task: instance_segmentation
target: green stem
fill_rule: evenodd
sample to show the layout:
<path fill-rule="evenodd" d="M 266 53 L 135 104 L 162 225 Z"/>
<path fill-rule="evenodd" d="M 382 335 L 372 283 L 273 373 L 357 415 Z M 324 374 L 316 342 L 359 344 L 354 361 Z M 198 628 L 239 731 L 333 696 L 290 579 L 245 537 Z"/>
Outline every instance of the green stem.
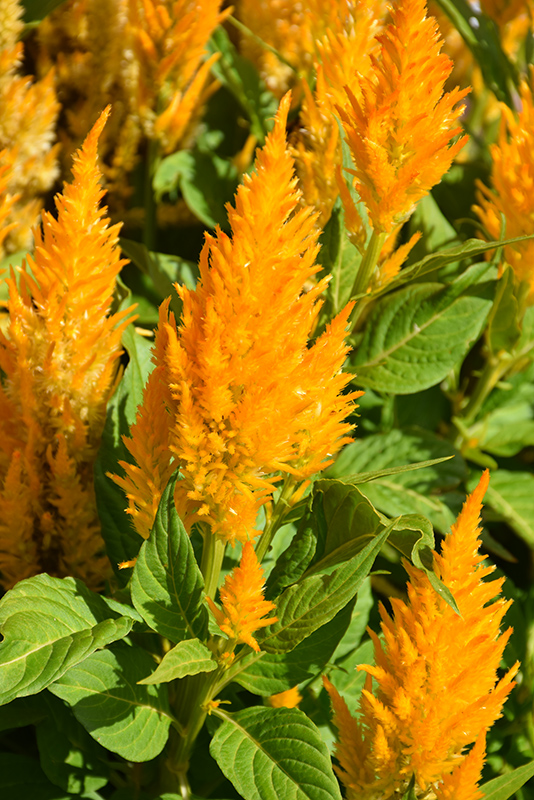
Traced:
<path fill-rule="evenodd" d="M 220 573 L 225 551 L 225 543 L 216 536 L 207 528 L 204 532 L 204 540 L 201 564 L 200 568 L 204 578 L 205 584 L 205 593 L 213 599 L 218 587 Z"/>
<path fill-rule="evenodd" d="M 377 264 L 386 236 L 386 232 L 377 232 L 373 230 L 372 234 L 366 249 L 353 285 L 350 296 L 353 297 L 360 295 L 364 295 L 367 290 L 372 276 Z M 361 312 L 356 312 L 364 298 L 360 298 L 353 311 L 351 319 L 353 324 Z"/>
<path fill-rule="evenodd" d="M 159 155 L 158 141 L 150 139 L 148 142 L 145 164 L 144 195 L 145 221 L 143 235 L 143 242 L 149 251 L 155 250 L 156 234 L 156 213 L 157 209 L 154 196 L 153 183 L 153 179 L 157 162 Z"/>
<path fill-rule="evenodd" d="M 288 509 L 288 501 L 294 490 L 295 482 L 294 478 L 286 478 L 281 493 L 276 502 L 269 520 L 260 538 L 256 547 L 256 555 L 260 564 L 267 552 L 273 539 L 275 534 L 281 525 Z"/>

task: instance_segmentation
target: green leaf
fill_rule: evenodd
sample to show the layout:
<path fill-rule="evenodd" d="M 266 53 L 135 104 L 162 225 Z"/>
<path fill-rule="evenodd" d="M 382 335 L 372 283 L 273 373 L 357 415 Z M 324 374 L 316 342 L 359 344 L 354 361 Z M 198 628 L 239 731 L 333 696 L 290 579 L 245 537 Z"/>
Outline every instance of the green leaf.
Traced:
<path fill-rule="evenodd" d="M 41 21 L 62 4 L 65 0 L 22 0 L 21 4 L 24 9 L 23 19 L 25 23 L 36 23 Z"/>
<path fill-rule="evenodd" d="M 128 614 L 124 616 L 112 609 L 102 597 L 90 591 L 81 581 L 70 578 L 59 579 L 43 574 L 20 582 L 0 600 L 0 629 L 5 639 L 0 646 L 0 703 L 7 703 L 18 697 L 37 693 L 64 674 L 69 668 L 83 661 L 96 650 L 127 635 L 133 625 L 133 617 Z"/>
<path fill-rule="evenodd" d="M 272 127 L 273 119 L 278 107 L 278 102 L 274 96 L 266 87 L 253 64 L 239 54 L 224 29 L 220 25 L 212 35 L 209 45 L 211 52 L 217 52 L 222 55 L 212 67 L 212 71 L 215 76 L 236 98 L 249 118 L 252 133 L 261 145 Z"/>
<path fill-rule="evenodd" d="M 267 696 L 284 691 L 313 678 L 322 672 L 347 630 L 351 620 L 352 604 L 350 603 L 328 623 L 316 631 L 289 653 L 279 654 L 262 653 L 258 654 L 253 652 L 245 656 L 240 656 L 229 669 L 227 676 L 229 680 L 234 680 L 246 689 L 257 695 Z"/>
<path fill-rule="evenodd" d="M 320 238 L 321 248 L 319 255 L 319 260 L 326 273 L 330 273 L 332 277 L 327 290 L 324 307 L 321 311 L 321 321 L 327 322 L 341 310 L 349 300 L 353 284 L 362 258 L 355 245 L 350 242 L 344 224 L 344 211 L 339 198 L 332 211 L 331 217 L 328 221 Z"/>
<path fill-rule="evenodd" d="M 350 369 L 357 373 L 357 382 L 376 390 L 396 394 L 411 394 L 439 383 L 463 358 L 482 330 L 491 307 L 491 300 L 487 287 L 472 287 L 464 294 L 458 294 L 459 286 L 457 282 L 445 288 L 438 284 L 412 284 L 377 301 L 361 342 L 350 362 Z"/>
<path fill-rule="evenodd" d="M 488 800 L 507 800 L 527 782 L 530 778 L 534 776 L 534 760 L 522 766 L 517 768 L 513 771 L 500 776 L 486 783 L 480 787 L 484 797 Z"/>
<path fill-rule="evenodd" d="M 534 549 L 534 475 L 530 473 L 500 469 L 492 474 L 485 500 L 485 504 L 498 513 L 510 526 L 530 547 Z"/>
<path fill-rule="evenodd" d="M 174 489 L 177 478 L 173 477 L 169 482 L 161 499 L 152 531 L 149 538 L 141 547 L 131 580 L 131 594 L 134 605 L 143 618 L 152 629 L 174 642 L 196 638 L 205 639 L 208 631 L 208 611 L 203 599 L 204 581 L 196 560 L 189 537 L 176 511 L 174 503 Z"/>
<path fill-rule="evenodd" d="M 369 615 L 374 603 L 373 595 L 371 589 L 371 582 L 370 578 L 366 578 L 357 594 L 356 602 L 352 611 L 350 622 L 346 631 L 335 650 L 333 656 L 336 661 L 341 659 L 358 647 L 366 629 L 369 619 Z"/>
<path fill-rule="evenodd" d="M 131 457 L 122 440 L 122 436 L 128 436 L 131 424 L 135 422 L 138 406 L 142 403 L 144 386 L 152 368 L 151 357 L 152 343 L 134 331 L 133 325 L 127 327 L 121 340 L 129 355 L 129 363 L 115 393 L 108 404 L 106 420 L 99 452 L 94 470 L 94 476 L 97 505 L 102 527 L 102 532 L 109 557 L 119 583 L 124 586 L 129 576 L 117 569 L 117 564 L 135 557 L 143 541 L 134 529 L 128 516 L 125 512 L 128 502 L 123 491 L 108 477 L 107 472 L 123 475 L 123 469 L 117 464 L 120 460 L 131 461 Z"/>
<path fill-rule="evenodd" d="M 73 800 L 77 796 L 66 792 L 59 787 L 52 784 L 48 779 L 37 761 L 24 755 L 5 753 L 0 753 L 0 796 L 6 800 L 57 800 Z"/>
<path fill-rule="evenodd" d="M 150 251 L 144 244 L 121 237 L 119 241 L 121 249 L 131 262 L 140 269 L 143 274 L 149 277 L 153 286 L 162 299 L 171 296 L 170 307 L 178 319 L 181 313 L 181 301 L 174 288 L 173 283 L 185 284 L 190 290 L 195 288 L 198 276 L 198 268 L 196 264 L 176 256 Z"/>
<path fill-rule="evenodd" d="M 78 720 L 98 743 L 130 761 L 147 761 L 159 755 L 166 743 L 172 718 L 170 714 L 165 686 L 139 686 L 138 682 L 149 672 L 154 662 L 150 654 L 141 649 L 122 644 L 92 655 L 81 665 L 71 669 L 48 689 L 69 704 Z"/>
<path fill-rule="evenodd" d="M 224 720 L 212 740 L 210 751 L 224 773 L 245 800 L 278 800 L 285 797 L 294 800 L 340 800 L 341 796 L 338 783 L 333 773 L 328 752 L 315 725 L 298 709 L 271 709 L 255 707 L 233 714 L 221 714 Z"/>
<path fill-rule="evenodd" d="M 342 695 L 346 701 L 350 711 L 356 710 L 361 694 L 366 678 L 366 673 L 363 671 L 359 671 L 355 668 L 361 664 L 374 664 L 374 645 L 372 641 L 367 639 L 361 646 L 346 654 L 343 658 L 336 660 L 335 667 L 329 672 L 329 677 L 334 686 Z"/>
<path fill-rule="evenodd" d="M 363 493 L 377 509 L 391 517 L 409 514 L 419 514 L 429 518 L 438 530 L 446 532 L 454 521 L 454 515 L 434 492 L 454 488 L 466 478 L 467 468 L 461 455 L 452 444 L 423 429 L 413 428 L 395 429 L 387 433 L 371 435 L 346 447 L 326 474 L 359 485 Z M 427 465 L 413 472 L 404 468 L 395 473 L 396 468 L 414 461 L 424 463 L 423 459 L 428 459 Z M 372 467 L 377 476 L 369 484 L 366 470 Z M 366 478 L 362 487 L 362 476 Z M 348 474 L 351 478 L 343 478 Z"/>
<path fill-rule="evenodd" d="M 5 705 L 0 706 L 0 732 L 3 731 L 35 724 L 45 717 L 48 712 L 48 709 L 44 700 L 44 693 L 26 697 L 18 698 Z"/>
<path fill-rule="evenodd" d="M 139 682 L 141 684 L 156 684 L 168 682 L 178 678 L 182 678 L 188 675 L 211 672 L 218 667 L 209 648 L 197 639 L 189 639 L 179 642 L 176 646 L 166 653 L 154 672 Z"/>
<path fill-rule="evenodd" d="M 257 638 L 263 651 L 277 654 L 289 651 L 320 627 L 331 620 L 336 614 L 351 601 L 371 569 L 377 554 L 391 532 L 391 524 L 370 542 L 358 553 L 329 574 L 317 574 L 306 577 L 284 591 L 276 601 L 277 622 L 270 626 L 269 633 Z"/>
<path fill-rule="evenodd" d="M 87 732 L 61 700 L 45 691 L 45 700 L 48 712 L 46 718 L 39 723 L 36 728 L 37 743 L 40 756 L 41 767 L 48 778 L 56 785 L 67 791 L 78 795 L 83 793 L 96 791 L 106 785 L 109 779 L 109 767 L 106 762 L 109 755 Z"/>
<path fill-rule="evenodd" d="M 315 554 L 317 537 L 312 518 L 306 515 L 301 522 L 297 531 L 287 548 L 282 552 L 268 578 L 265 593 L 265 599 L 271 599 L 278 596 L 283 590 L 297 581 L 309 565 Z"/>

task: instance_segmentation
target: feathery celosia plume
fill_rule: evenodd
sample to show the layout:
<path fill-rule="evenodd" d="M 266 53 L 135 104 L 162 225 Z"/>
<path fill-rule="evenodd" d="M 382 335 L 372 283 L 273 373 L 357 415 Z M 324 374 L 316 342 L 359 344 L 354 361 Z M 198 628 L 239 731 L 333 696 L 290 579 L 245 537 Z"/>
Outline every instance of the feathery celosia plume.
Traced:
<path fill-rule="evenodd" d="M 182 475 L 175 488 L 176 509 L 188 530 L 194 522 L 206 522 L 223 541 L 246 541 L 253 536 L 258 509 L 270 499 L 281 473 L 301 482 L 327 466 L 338 449 L 349 440 L 350 425 L 344 421 L 359 393 L 341 394 L 350 378 L 340 372 L 348 350 L 344 338 L 350 306 L 344 310 L 310 348 L 308 342 L 320 309 L 319 296 L 329 282 L 325 277 L 307 293 L 302 290 L 319 268 L 315 263 L 318 235 L 312 210 L 300 208 L 292 160 L 286 148 L 285 127 L 290 99 L 287 95 L 281 104 L 274 127 L 256 161 L 256 171 L 245 178 L 236 195 L 236 206 L 228 209 L 232 238 L 218 230 L 215 236 L 207 236 L 200 260 L 200 283 L 195 291 L 177 287 L 183 301 L 182 321 L 178 328 L 167 303 L 161 305 L 154 357 L 161 379 L 160 387 L 169 416 L 169 448 Z M 146 506 L 146 494 L 137 491 L 141 477 L 135 465 L 122 464 L 127 476 L 120 482 L 129 495 L 131 514 Z M 134 439 L 151 434 L 148 417 L 134 430 Z M 135 447 L 150 451 L 154 444 L 136 445 L 133 440 L 125 441 L 131 453 Z"/>
<path fill-rule="evenodd" d="M 534 184 L 534 94 L 534 69 L 531 73 L 531 87 L 526 81 L 522 82 L 520 90 L 522 108 L 516 117 L 511 109 L 502 104 L 502 116 L 498 142 L 490 147 L 493 162 L 492 173 L 493 191 L 479 182 L 478 202 L 475 211 L 491 238 L 500 239 L 502 232 L 502 217 L 504 217 L 506 239 L 534 233 L 534 206 L 532 200 Z M 534 239 L 504 247 L 504 257 L 513 269 L 518 281 L 524 283 L 528 289 L 528 303 L 534 303 Z"/>
<path fill-rule="evenodd" d="M 224 583 L 220 590 L 220 598 L 222 606 L 222 612 L 208 595 L 206 599 L 219 627 L 233 642 L 247 644 L 256 652 L 261 651 L 258 643 L 252 634 L 261 628 L 272 624 L 277 621 L 276 617 L 263 618 L 275 608 L 275 603 L 264 600 L 263 587 L 263 569 L 259 563 L 252 543 L 249 541 L 244 544 L 239 567 L 235 567 L 231 574 L 227 575 Z"/>
<path fill-rule="evenodd" d="M 57 175 L 57 146 L 52 147 L 55 136 L 55 125 L 59 107 L 53 85 L 53 75 L 50 71 L 43 80 L 33 83 L 30 77 L 19 75 L 23 54 L 23 45 L 17 41 L 23 27 L 20 18 L 23 12 L 21 5 L 13 0 L 0 0 L 0 149 L 7 149 L 5 160 L 10 166 L 8 190 L 13 195 L 17 195 L 9 216 L 9 223 L 13 223 L 0 251 L 0 258 L 3 253 L 30 248 L 32 243 L 32 229 L 38 220 L 42 204 L 41 197 L 52 185 Z"/>
<path fill-rule="evenodd" d="M 349 84 L 357 97 L 361 99 L 359 87 L 360 76 L 365 75 L 371 67 L 370 55 L 378 45 L 375 37 L 381 28 L 386 11 L 383 0 L 366 0 L 357 4 L 339 4 L 338 15 L 331 22 L 323 37 L 315 42 L 317 54 L 315 90 L 313 94 L 303 79 L 303 90 L 304 96 L 299 119 L 300 127 L 291 140 L 291 152 L 294 157 L 304 202 L 315 207 L 320 214 L 318 223 L 322 228 L 329 219 L 333 205 L 338 195 L 336 168 L 342 161 L 336 108 L 336 104 L 345 102 L 344 86 Z"/>
<path fill-rule="evenodd" d="M 220 12 L 221 0 L 210 0 L 200 3 L 196 0 L 130 0 L 130 16 L 134 45 L 140 66 L 137 101 L 136 105 L 147 137 L 160 140 L 164 152 L 171 152 L 179 145 L 194 117 L 216 85 L 206 88 L 211 66 L 218 57 L 217 53 L 205 60 L 208 40 L 215 29 L 229 13 L 229 9 L 224 12 Z"/>
<path fill-rule="evenodd" d="M 22 267 L 18 286 L 14 273 L 9 280 L 9 321 L 5 335 L 0 333 L 0 367 L 6 377 L 0 389 L 0 569 L 5 586 L 45 569 L 55 575 L 74 574 L 97 586 L 101 581 L 105 560 L 99 556 L 104 546 L 100 536 L 92 482 L 93 464 L 105 418 L 106 404 L 114 385 L 121 335 L 128 311 L 110 316 L 116 277 L 124 262 L 120 260 L 117 242 L 119 225 L 109 228 L 104 209 L 99 206 L 103 193 L 99 185 L 100 173 L 96 164 L 98 139 L 110 110 L 105 111 L 91 131 L 73 166 L 74 181 L 56 198 L 57 220 L 49 213 L 43 214 L 43 232 L 37 231 L 34 258 L 28 257 L 28 268 Z M 21 524 L 13 526 L 13 510 Z"/>
<path fill-rule="evenodd" d="M 360 705 L 361 715 L 358 720 L 352 718 L 344 701 L 326 678 L 325 683 L 332 700 L 339 737 L 336 753 L 340 766 L 337 771 L 346 787 L 348 800 L 371 800 L 403 793 L 415 775 L 415 797 L 424 796 L 431 790 L 436 797 L 475 800 L 481 796 L 477 786 L 484 758 L 485 731 L 500 717 L 502 706 L 514 684 L 513 680 L 519 665 L 514 665 L 498 683 L 497 671 L 512 628 L 500 634 L 500 624 L 511 602 L 499 597 L 504 579 L 483 581 L 495 568 L 481 565 L 485 558 L 478 553 L 480 512 L 490 476 L 486 470 L 475 490 L 468 498 L 439 555 L 434 554 L 434 569 L 457 602 L 459 615 L 434 590 L 426 574 L 406 563 L 409 578 L 408 603 L 392 598 L 393 618 L 380 606 L 384 643 L 370 630 L 375 647 L 375 666 L 360 665 L 368 674 Z M 372 692 L 372 677 L 377 682 L 377 692 Z M 474 747 L 466 757 L 466 748 L 474 743 Z"/>
<path fill-rule="evenodd" d="M 452 69 L 452 61 L 439 51 L 442 43 L 435 19 L 427 16 L 425 0 L 400 0 L 391 8 L 391 22 L 378 38 L 381 56 L 373 59 L 373 68 L 358 81 L 362 94 L 360 101 L 350 86 L 346 86 L 347 100 L 338 107 L 355 165 L 355 186 L 367 208 L 372 226 L 377 233 L 384 231 L 388 233 L 412 214 L 418 200 L 427 194 L 449 168 L 454 157 L 465 142 L 465 136 L 451 144 L 451 140 L 460 131 L 457 122 L 463 111 L 464 106 L 454 106 L 468 93 L 457 89 L 444 93 L 443 86 Z"/>

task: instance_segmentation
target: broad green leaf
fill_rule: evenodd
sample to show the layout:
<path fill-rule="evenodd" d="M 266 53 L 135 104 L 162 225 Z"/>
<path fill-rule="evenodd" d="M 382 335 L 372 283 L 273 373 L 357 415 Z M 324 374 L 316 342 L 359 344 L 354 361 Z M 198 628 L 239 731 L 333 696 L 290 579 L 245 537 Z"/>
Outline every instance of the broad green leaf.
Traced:
<path fill-rule="evenodd" d="M 18 698 L 5 705 L 0 706 L 0 732 L 3 731 L 35 724 L 44 718 L 48 712 L 47 706 L 44 700 L 44 692 L 40 694 Z"/>
<path fill-rule="evenodd" d="M 338 200 L 320 238 L 321 246 L 319 260 L 326 273 L 330 273 L 332 277 L 327 290 L 324 307 L 321 311 L 321 319 L 327 321 L 337 314 L 346 304 L 350 298 L 351 291 L 361 260 L 361 255 L 349 239 L 344 224 L 344 212 L 340 200 Z"/>
<path fill-rule="evenodd" d="M 427 255 L 438 251 L 456 239 L 457 233 L 442 212 L 431 192 L 418 202 L 409 222 L 410 233 L 421 232 L 422 237 L 415 245 L 410 254 L 412 261 L 417 258 L 418 262 Z"/>
<path fill-rule="evenodd" d="M 130 359 L 118 388 L 108 404 L 106 420 L 99 452 L 94 470 L 94 476 L 97 505 L 102 527 L 102 532 L 109 557 L 119 583 L 124 585 L 129 577 L 126 572 L 118 570 L 117 564 L 135 557 L 143 541 L 134 529 L 128 516 L 125 512 L 128 502 L 123 491 L 110 478 L 107 473 L 123 475 L 123 469 L 118 465 L 119 460 L 131 461 L 131 457 L 123 443 L 122 436 L 129 435 L 130 425 L 135 422 L 138 405 L 142 403 L 144 386 L 152 368 L 151 357 L 152 343 L 145 338 L 136 333 L 133 326 L 128 326 L 123 335 L 122 342 L 128 353 Z"/>
<path fill-rule="evenodd" d="M 62 4 L 66 0 L 22 0 L 21 4 L 24 9 L 23 19 L 25 23 L 36 23 L 42 20 Z"/>
<path fill-rule="evenodd" d="M 0 600 L 0 629 L 5 639 L 0 645 L 0 703 L 7 703 L 18 697 L 37 693 L 59 678 L 71 667 L 83 661 L 96 650 L 126 636 L 131 629 L 134 619 L 130 614 L 122 615 L 107 604 L 104 598 L 90 591 L 81 581 L 70 578 L 59 579 L 43 574 L 20 582 Z"/>
<path fill-rule="evenodd" d="M 485 500 L 485 504 L 495 510 L 530 547 L 534 549 L 534 475 L 530 473 L 500 469 L 492 474 Z"/>
<path fill-rule="evenodd" d="M 45 700 L 47 707 L 47 717 L 36 726 L 36 735 L 42 769 L 48 778 L 56 785 L 67 791 L 78 795 L 98 790 L 107 784 L 109 779 L 108 753 L 93 739 L 76 719 L 70 709 L 60 700 L 49 693 L 45 692 Z"/>
<path fill-rule="evenodd" d="M 98 743 L 130 761 L 147 761 L 159 755 L 165 745 L 172 720 L 169 709 L 166 687 L 141 686 L 137 683 L 149 672 L 154 662 L 150 654 L 140 649 L 124 644 L 93 654 L 81 665 L 71 669 L 48 689 L 69 704 L 78 720 Z"/>
<path fill-rule="evenodd" d="M 305 577 L 296 584 L 285 590 L 276 601 L 277 622 L 269 627 L 269 633 L 257 638 L 263 651 L 278 654 L 290 651 L 311 634 L 330 620 L 351 601 L 371 569 L 377 554 L 391 532 L 391 524 L 367 544 L 360 552 L 327 574 L 316 574 Z"/>
<path fill-rule="evenodd" d="M 37 760 L 17 753 L 3 752 L 0 756 L 0 796 L 6 800 L 75 800 L 76 796 L 66 792 L 49 781 Z"/>
<path fill-rule="evenodd" d="M 384 434 L 377 434 L 361 439 L 345 448 L 333 466 L 327 471 L 327 475 L 359 485 L 363 493 L 377 509 L 391 517 L 409 514 L 419 514 L 427 517 L 439 531 L 446 532 L 454 521 L 454 515 L 434 492 L 454 488 L 466 477 L 467 468 L 461 455 L 452 444 L 423 429 L 414 428 L 396 429 Z M 419 462 L 422 468 L 413 471 L 405 469 L 395 473 L 397 467 L 414 461 Z M 372 467 L 377 477 L 368 483 L 366 470 Z M 427 466 L 422 466 L 423 459 L 428 459 Z M 366 485 L 362 485 L 362 475 Z"/>
<path fill-rule="evenodd" d="M 211 52 L 217 52 L 221 54 L 220 58 L 212 67 L 212 71 L 215 76 L 236 98 L 249 118 L 252 133 L 261 145 L 266 135 L 271 130 L 273 119 L 278 107 L 278 103 L 275 97 L 266 87 L 253 64 L 238 53 L 224 28 L 220 26 L 214 32 L 209 44 Z"/>
<path fill-rule="evenodd" d="M 246 689 L 257 695 L 268 696 L 291 688 L 302 682 L 311 680 L 322 672 L 345 634 L 351 621 L 352 604 L 350 603 L 328 623 L 317 630 L 289 653 L 279 654 L 262 653 L 258 654 L 253 652 L 236 660 L 227 673 L 228 680 L 234 680 Z"/>
<path fill-rule="evenodd" d="M 534 776 L 534 760 L 529 763 L 517 768 L 486 783 L 480 787 L 484 797 L 488 800 L 507 800 L 525 784 L 528 780 Z"/>
<path fill-rule="evenodd" d="M 341 796 L 338 783 L 333 773 L 329 755 L 317 729 L 304 713 L 296 709 L 272 709 L 256 707 L 232 714 L 224 713 L 224 722 L 218 729 L 211 743 L 210 751 L 224 773 L 245 800 L 279 800 L 286 797 L 295 800 L 340 800 Z"/>
<path fill-rule="evenodd" d="M 203 599 L 204 582 L 196 560 L 189 537 L 175 509 L 174 500 L 176 477 L 171 479 L 161 499 L 152 531 L 149 538 L 141 547 L 131 580 L 131 594 L 134 605 L 143 618 L 152 629 L 174 642 L 186 639 L 205 639 L 208 629 L 208 611 Z"/>
<path fill-rule="evenodd" d="M 486 287 L 472 287 L 458 296 L 456 283 L 445 288 L 438 284 L 412 284 L 377 301 L 361 342 L 350 362 L 350 369 L 356 373 L 358 383 L 376 390 L 396 394 L 411 394 L 437 384 L 460 362 L 481 333 L 491 306 L 491 294 Z"/>
<path fill-rule="evenodd" d="M 266 599 L 271 599 L 277 596 L 286 588 L 294 583 L 301 577 L 313 558 L 316 548 L 317 535 L 314 526 L 314 519 L 307 514 L 300 524 L 297 532 L 286 549 L 282 552 L 270 574 L 267 583 L 265 593 Z"/>
<path fill-rule="evenodd" d="M 201 642 L 197 639 L 189 639 L 179 642 L 176 646 L 166 653 L 154 672 L 139 682 L 141 684 L 156 684 L 168 682 L 178 678 L 182 678 L 188 675 L 211 672 L 217 668 L 217 664 L 210 650 Z"/>
<path fill-rule="evenodd" d="M 369 615 L 374 603 L 373 595 L 371 589 L 371 582 L 370 578 L 366 578 L 357 594 L 356 602 L 353 608 L 349 625 L 343 637 L 336 648 L 333 655 L 333 659 L 337 661 L 343 658 L 349 653 L 355 650 L 359 645 L 369 620 Z"/>

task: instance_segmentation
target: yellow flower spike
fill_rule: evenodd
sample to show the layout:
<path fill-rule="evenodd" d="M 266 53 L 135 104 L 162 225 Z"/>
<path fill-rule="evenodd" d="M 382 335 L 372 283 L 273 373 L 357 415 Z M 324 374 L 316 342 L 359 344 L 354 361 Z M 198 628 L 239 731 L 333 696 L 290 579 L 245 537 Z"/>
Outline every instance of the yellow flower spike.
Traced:
<path fill-rule="evenodd" d="M 497 682 L 497 672 L 511 629 L 500 634 L 500 624 L 510 603 L 499 596 L 503 580 L 484 581 L 494 568 L 482 564 L 485 558 L 478 553 L 480 512 L 490 476 L 486 470 L 475 490 L 468 498 L 439 555 L 434 555 L 435 571 L 456 600 L 460 614 L 456 613 L 434 590 L 424 572 L 405 563 L 410 578 L 407 603 L 393 597 L 393 617 L 381 607 L 383 643 L 372 633 L 375 649 L 375 666 L 361 665 L 357 668 L 368 673 L 360 704 L 361 715 L 357 721 L 351 717 L 343 701 L 327 679 L 325 685 L 331 697 L 339 736 L 336 754 L 341 765 L 338 774 L 347 787 L 347 800 L 373 800 L 405 790 L 415 775 L 415 797 L 421 797 L 429 791 L 442 800 L 477 800 L 481 795 L 477 787 L 484 759 L 485 732 L 501 715 L 501 709 L 512 687 L 519 665 L 515 665 Z M 373 692 L 371 676 L 378 688 Z"/>
<path fill-rule="evenodd" d="M 257 559 L 253 544 L 249 541 L 244 544 L 239 567 L 235 567 L 231 574 L 227 576 L 220 592 L 222 612 L 208 595 L 206 599 L 220 629 L 229 637 L 230 641 L 247 644 L 256 652 L 260 652 L 260 647 L 252 634 L 261 628 L 272 624 L 277 621 L 277 617 L 263 618 L 275 608 L 275 604 L 269 601 L 264 600 L 263 589 L 263 570 Z"/>
<path fill-rule="evenodd" d="M 308 343 L 320 309 L 319 297 L 329 281 L 327 277 L 305 292 L 311 277 L 320 269 L 316 263 L 318 231 L 311 208 L 301 208 L 291 157 L 287 150 L 285 129 L 290 100 L 288 95 L 282 102 L 273 130 L 256 160 L 256 171 L 245 178 L 236 195 L 235 208 L 228 208 L 231 237 L 217 229 L 215 236 L 208 236 L 200 258 L 200 280 L 195 290 L 176 287 L 184 303 L 179 327 L 165 302 L 160 308 L 160 318 L 155 337 L 154 362 L 160 371 L 162 399 L 167 410 L 168 436 L 162 443 L 182 475 L 175 488 L 175 507 L 187 530 L 196 522 L 204 522 L 220 540 L 233 543 L 253 538 L 258 509 L 271 499 L 276 484 L 285 475 L 294 476 L 296 485 L 329 465 L 336 451 L 350 439 L 351 426 L 344 421 L 360 393 L 342 394 L 351 377 L 340 372 L 348 350 L 345 340 L 349 305 L 310 347 Z M 122 485 L 129 497 L 134 518 L 150 505 L 150 482 L 154 476 L 150 459 L 136 457 L 138 470 L 123 465 L 128 475 Z M 146 395 L 142 411 L 147 420 L 133 430 L 131 451 L 154 453 L 150 420 L 155 418 Z M 149 437 L 146 443 L 134 444 L 138 437 Z M 151 529 L 148 516 L 143 523 L 144 531 Z"/>
<path fill-rule="evenodd" d="M 114 384 L 126 312 L 110 315 L 116 277 L 123 264 L 117 244 L 119 226 L 110 227 L 100 204 L 103 194 L 97 162 L 97 142 L 110 110 L 103 112 L 74 160 L 73 183 L 64 186 L 63 194 L 56 197 L 57 217 L 43 213 L 43 231 L 37 231 L 34 258 L 28 257 L 29 268 L 22 267 L 18 285 L 13 272 L 9 281 L 9 321 L 4 334 L 0 332 L 0 366 L 6 377 L 0 389 L 0 519 L 13 519 L 12 504 L 18 501 L 17 516 L 25 516 L 18 526 L 0 529 L 0 566 L 3 584 L 8 587 L 19 579 L 44 570 L 58 576 L 76 575 L 93 587 L 101 585 L 105 564 L 93 486 L 93 466 L 105 418 L 106 405 Z"/>
<path fill-rule="evenodd" d="M 380 55 L 373 59 L 373 68 L 359 80 L 360 100 L 349 84 L 346 88 L 347 100 L 338 107 L 355 166 L 355 186 L 367 208 L 374 231 L 390 233 L 394 227 L 407 219 L 413 211 L 418 200 L 427 194 L 449 168 L 455 155 L 467 140 L 463 137 L 451 145 L 451 140 L 460 130 L 457 121 L 463 112 L 464 106 L 455 106 L 469 90 L 444 92 L 443 87 L 452 69 L 452 63 L 446 55 L 440 53 L 441 41 L 435 19 L 427 16 L 425 0 L 400 0 L 391 8 L 391 22 L 377 39 L 381 47 Z"/>
<path fill-rule="evenodd" d="M 493 160 L 492 175 L 493 190 L 478 182 L 478 204 L 474 209 L 491 238 L 500 239 L 502 223 L 500 215 L 504 215 L 506 227 L 505 236 L 511 238 L 534 233 L 534 209 L 532 203 L 532 194 L 534 186 L 534 70 L 531 70 L 530 85 L 524 80 L 520 87 L 521 111 L 516 115 L 503 105 L 500 131 L 497 143 L 489 147 Z M 504 257 L 513 269 L 518 281 L 525 283 L 528 288 L 528 302 L 531 306 L 534 302 L 534 239 L 504 247 Z"/>

